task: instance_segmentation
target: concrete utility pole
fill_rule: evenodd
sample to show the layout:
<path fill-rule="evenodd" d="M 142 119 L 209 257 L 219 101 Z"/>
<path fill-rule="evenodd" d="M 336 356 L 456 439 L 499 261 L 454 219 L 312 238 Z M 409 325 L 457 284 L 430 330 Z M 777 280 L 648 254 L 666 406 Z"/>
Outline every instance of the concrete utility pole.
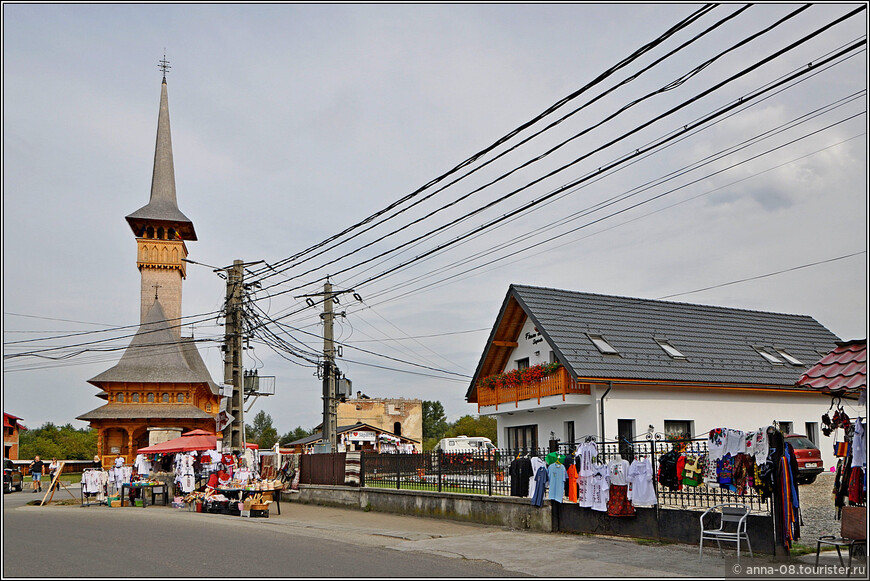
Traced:
<path fill-rule="evenodd" d="M 323 368 L 323 417 L 322 442 L 325 448 L 328 444 L 332 453 L 337 451 L 337 411 L 335 391 L 335 357 L 333 337 L 333 328 L 334 322 L 333 305 L 334 297 L 331 285 L 328 280 L 324 285 L 324 311 L 322 315 L 324 327 Z"/>
<path fill-rule="evenodd" d="M 224 443 L 229 445 L 232 451 L 239 451 L 243 452 L 245 448 L 243 396 L 243 366 L 242 353 L 243 331 L 243 300 L 244 262 L 236 259 L 231 267 L 226 270 L 227 274 L 225 339 L 224 349 L 225 353 L 225 362 L 224 383 L 233 386 L 233 392 L 226 411 L 234 418 L 224 430 Z"/>

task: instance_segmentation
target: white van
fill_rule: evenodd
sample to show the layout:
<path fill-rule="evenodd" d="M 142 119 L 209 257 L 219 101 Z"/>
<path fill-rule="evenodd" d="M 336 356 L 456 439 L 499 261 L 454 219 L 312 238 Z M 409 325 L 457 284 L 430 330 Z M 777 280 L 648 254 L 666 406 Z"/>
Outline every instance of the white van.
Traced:
<path fill-rule="evenodd" d="M 434 451 L 442 450 L 445 453 L 463 453 L 495 450 L 495 446 L 489 438 L 483 437 L 469 437 L 464 435 L 455 437 L 441 439 L 434 449 Z"/>

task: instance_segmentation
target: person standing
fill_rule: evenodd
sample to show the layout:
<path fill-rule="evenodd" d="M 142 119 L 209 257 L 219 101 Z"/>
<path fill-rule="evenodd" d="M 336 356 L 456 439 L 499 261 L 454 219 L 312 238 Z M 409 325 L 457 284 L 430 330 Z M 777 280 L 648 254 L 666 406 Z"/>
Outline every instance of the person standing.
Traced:
<path fill-rule="evenodd" d="M 41 492 L 41 477 L 45 468 L 45 463 L 41 461 L 40 456 L 36 455 L 29 467 L 32 479 L 33 487 L 33 493 Z"/>
<path fill-rule="evenodd" d="M 50 479 L 50 481 L 53 481 L 56 475 L 59 468 L 59 463 L 56 458 L 52 458 L 51 462 L 48 468 Z"/>

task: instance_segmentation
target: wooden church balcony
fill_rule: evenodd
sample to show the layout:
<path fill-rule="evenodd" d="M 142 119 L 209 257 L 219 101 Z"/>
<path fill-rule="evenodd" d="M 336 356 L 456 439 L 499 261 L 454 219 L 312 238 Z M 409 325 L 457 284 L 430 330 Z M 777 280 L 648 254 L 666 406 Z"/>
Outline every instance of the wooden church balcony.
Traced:
<path fill-rule="evenodd" d="M 497 411 L 500 404 L 514 403 L 517 408 L 520 401 L 536 400 L 539 405 L 542 397 L 561 395 L 563 402 L 568 394 L 590 395 L 591 391 L 591 385 L 587 383 L 577 383 L 563 366 L 553 373 L 540 380 L 515 386 L 497 386 L 493 388 L 478 386 L 477 393 L 478 413 L 483 406 L 494 406 Z"/>

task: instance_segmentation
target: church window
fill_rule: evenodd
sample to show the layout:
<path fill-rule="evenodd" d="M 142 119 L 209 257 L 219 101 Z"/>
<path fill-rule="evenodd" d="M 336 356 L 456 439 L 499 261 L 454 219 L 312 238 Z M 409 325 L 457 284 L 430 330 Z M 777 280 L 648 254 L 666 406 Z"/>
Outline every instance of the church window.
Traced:
<path fill-rule="evenodd" d="M 140 397 L 138 393 L 134 393 L 132 396 L 132 402 L 135 403 L 139 403 L 140 399 Z"/>
<path fill-rule="evenodd" d="M 169 239 L 172 240 L 176 239 L 176 232 L 174 228 L 170 228 L 169 231 Z"/>
<path fill-rule="evenodd" d="M 124 403 L 124 393 L 118 393 L 115 398 L 117 403 Z"/>
<path fill-rule="evenodd" d="M 178 263 L 179 261 L 179 256 L 178 249 L 173 247 L 172 252 L 172 263 Z"/>
<path fill-rule="evenodd" d="M 155 399 L 155 397 L 153 393 L 148 393 L 147 398 L 147 402 L 150 403 L 154 403 Z"/>
<path fill-rule="evenodd" d="M 157 230 L 157 238 L 160 239 L 164 239 L 164 229 L 161 227 L 160 226 Z"/>
<path fill-rule="evenodd" d="M 148 227 L 146 232 L 147 234 L 146 238 L 154 238 L 154 228 L 152 227 Z"/>
<path fill-rule="evenodd" d="M 170 401 L 170 397 L 168 393 L 163 393 L 162 398 L 162 402 L 165 403 L 169 403 Z"/>
<path fill-rule="evenodd" d="M 211 411 L 211 403 L 206 403 L 205 410 L 206 412 L 210 413 Z"/>
<path fill-rule="evenodd" d="M 142 254 L 141 261 L 144 262 L 148 260 L 148 250 L 147 246 L 143 246 L 142 249 Z"/>
<path fill-rule="evenodd" d="M 185 398 L 184 394 L 180 393 L 179 393 L 177 397 L 177 402 L 180 403 L 184 403 L 185 399 Z"/>

